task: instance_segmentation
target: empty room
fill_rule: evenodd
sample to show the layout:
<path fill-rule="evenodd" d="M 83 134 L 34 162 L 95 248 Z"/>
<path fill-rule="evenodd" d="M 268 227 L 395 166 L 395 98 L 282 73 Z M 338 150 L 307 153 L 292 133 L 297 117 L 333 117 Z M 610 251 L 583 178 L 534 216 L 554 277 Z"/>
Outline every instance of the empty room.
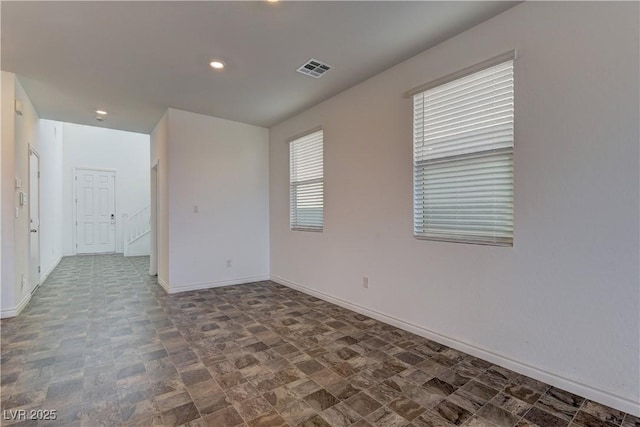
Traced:
<path fill-rule="evenodd" d="M 640 427 L 640 3 L 633 1 L 263 1 L 1 1 L 0 6 L 1 64 L 0 227 L 0 426 L 58 426 L 551 427 Z"/>

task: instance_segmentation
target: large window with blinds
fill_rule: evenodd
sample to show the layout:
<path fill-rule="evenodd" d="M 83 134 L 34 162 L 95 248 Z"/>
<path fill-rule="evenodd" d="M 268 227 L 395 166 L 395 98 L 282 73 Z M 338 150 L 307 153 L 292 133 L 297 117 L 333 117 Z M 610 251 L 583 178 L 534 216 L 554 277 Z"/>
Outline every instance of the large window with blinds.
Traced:
<path fill-rule="evenodd" d="M 317 130 L 290 141 L 290 225 L 291 230 L 310 231 L 323 231 L 324 194 L 323 175 L 323 130 Z"/>
<path fill-rule="evenodd" d="M 414 107 L 414 235 L 418 238 L 456 242 L 509 246 L 513 245 L 513 158 L 514 136 L 514 101 L 513 54 L 507 54 L 461 72 L 412 91 Z"/>

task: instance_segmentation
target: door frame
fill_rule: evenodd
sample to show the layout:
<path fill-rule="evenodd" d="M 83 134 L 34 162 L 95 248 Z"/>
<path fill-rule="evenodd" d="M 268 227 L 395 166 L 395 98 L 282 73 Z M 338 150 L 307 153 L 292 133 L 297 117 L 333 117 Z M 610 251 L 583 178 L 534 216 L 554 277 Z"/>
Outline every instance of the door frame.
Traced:
<path fill-rule="evenodd" d="M 114 216 L 115 220 L 114 229 L 114 253 L 117 253 L 118 245 L 117 236 L 118 238 L 118 226 L 117 203 L 117 169 L 82 167 L 74 167 L 73 170 L 72 182 L 73 188 L 72 206 L 73 214 L 73 221 L 72 225 L 73 229 L 72 238 L 72 247 L 73 255 L 77 255 L 77 217 L 78 219 L 77 212 L 77 172 L 82 170 L 87 171 L 110 172 L 114 173 Z"/>
<path fill-rule="evenodd" d="M 158 196 L 159 190 L 159 178 L 158 174 L 159 168 L 159 162 L 156 158 L 152 163 L 150 168 L 151 186 L 151 196 L 150 217 L 151 221 L 150 248 L 150 261 L 149 274 L 153 276 L 158 274 L 158 235 L 157 231 L 158 227 L 158 208 L 159 200 Z"/>
<path fill-rule="evenodd" d="M 28 244 L 29 250 L 29 281 L 30 293 L 32 293 L 38 288 L 41 283 L 42 276 L 41 265 L 41 257 L 42 253 L 41 242 L 41 220 L 40 216 L 41 212 L 40 204 L 41 206 L 40 165 L 40 155 L 33 145 L 29 144 L 28 181 L 29 194 L 27 206 L 28 214 L 28 219 L 29 240 Z M 38 207 L 37 211 L 38 225 L 38 231 L 37 235 L 38 245 L 38 279 L 36 284 L 32 286 L 33 282 L 31 275 L 33 268 L 31 261 L 31 252 L 32 248 L 31 241 L 31 230 L 32 204 L 30 199 L 32 195 L 31 192 L 31 155 L 36 156 L 38 161 L 37 194 L 37 203 Z"/>

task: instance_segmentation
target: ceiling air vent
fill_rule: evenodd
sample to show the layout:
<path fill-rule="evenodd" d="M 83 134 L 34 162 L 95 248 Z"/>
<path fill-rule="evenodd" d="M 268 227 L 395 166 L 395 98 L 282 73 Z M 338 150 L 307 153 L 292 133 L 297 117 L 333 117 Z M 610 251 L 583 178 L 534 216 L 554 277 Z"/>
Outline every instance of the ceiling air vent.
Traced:
<path fill-rule="evenodd" d="M 315 78 L 319 78 L 332 68 L 331 66 L 318 60 L 312 58 L 296 70 L 298 72 Z"/>

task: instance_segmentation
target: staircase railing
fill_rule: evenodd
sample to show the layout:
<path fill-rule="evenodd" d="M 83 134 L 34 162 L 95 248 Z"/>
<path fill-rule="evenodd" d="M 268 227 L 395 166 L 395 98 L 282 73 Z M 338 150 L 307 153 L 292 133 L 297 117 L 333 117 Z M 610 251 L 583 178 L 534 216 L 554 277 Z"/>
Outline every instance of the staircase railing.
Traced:
<path fill-rule="evenodd" d="M 150 220 L 150 206 L 146 206 L 146 207 L 133 214 L 125 219 L 124 236 L 124 240 L 125 246 L 144 234 L 150 231 L 151 227 Z"/>

